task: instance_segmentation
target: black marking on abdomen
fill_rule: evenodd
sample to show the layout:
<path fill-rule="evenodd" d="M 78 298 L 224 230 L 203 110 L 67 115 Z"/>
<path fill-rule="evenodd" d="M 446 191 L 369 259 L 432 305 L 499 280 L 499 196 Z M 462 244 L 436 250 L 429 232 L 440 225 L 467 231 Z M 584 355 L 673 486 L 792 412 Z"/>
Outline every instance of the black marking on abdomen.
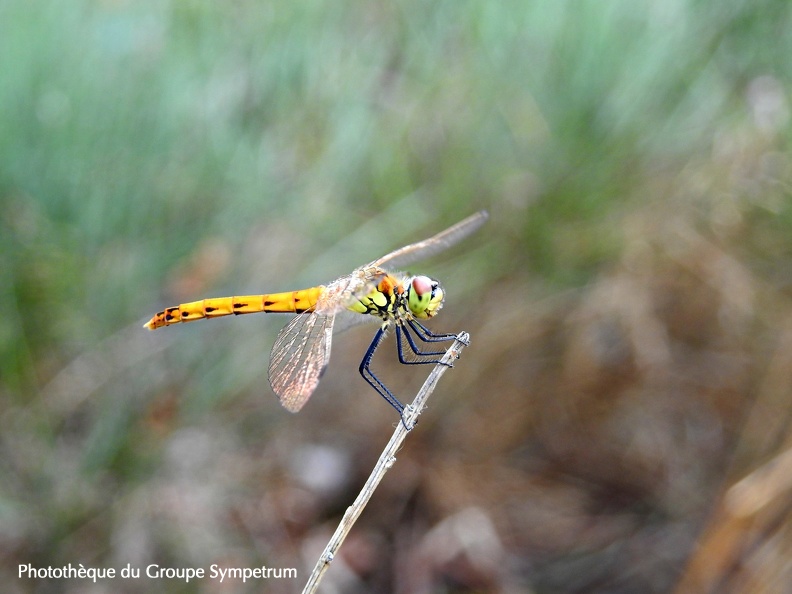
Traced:
<path fill-rule="evenodd" d="M 210 313 L 218 309 L 215 307 L 210 306 L 206 306 L 204 309 L 204 310 L 206 313 Z"/>
<path fill-rule="evenodd" d="M 245 307 L 249 304 L 246 303 L 234 303 L 232 307 L 235 309 L 237 309 Z"/>
<path fill-rule="evenodd" d="M 264 304 L 262 304 L 266 307 L 268 307 L 275 304 L 277 302 L 273 301 L 264 301 Z"/>

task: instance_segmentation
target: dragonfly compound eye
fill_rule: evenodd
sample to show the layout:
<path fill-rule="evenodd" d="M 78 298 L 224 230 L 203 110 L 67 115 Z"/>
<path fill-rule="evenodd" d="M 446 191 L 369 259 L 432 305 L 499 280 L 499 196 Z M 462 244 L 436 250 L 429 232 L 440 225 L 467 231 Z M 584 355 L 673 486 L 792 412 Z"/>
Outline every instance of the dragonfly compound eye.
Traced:
<path fill-rule="evenodd" d="M 419 318 L 424 319 L 432 317 L 441 309 L 444 297 L 444 293 L 438 282 L 425 276 L 416 276 L 411 280 L 408 290 L 408 306 L 412 314 Z"/>

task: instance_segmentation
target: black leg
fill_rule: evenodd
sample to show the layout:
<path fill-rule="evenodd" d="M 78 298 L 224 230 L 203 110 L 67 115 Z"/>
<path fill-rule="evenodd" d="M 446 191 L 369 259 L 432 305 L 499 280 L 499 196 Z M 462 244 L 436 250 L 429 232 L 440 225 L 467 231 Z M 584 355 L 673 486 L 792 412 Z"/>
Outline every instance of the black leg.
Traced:
<path fill-rule="evenodd" d="M 371 371 L 370 366 L 371 360 L 377 348 L 381 342 L 385 334 L 384 328 L 380 328 L 374 338 L 367 350 L 359 367 L 359 371 L 362 376 L 391 406 L 397 410 L 404 424 L 404 419 L 403 415 L 404 407 L 376 375 Z"/>
<path fill-rule="evenodd" d="M 424 342 L 439 342 L 452 340 L 456 339 L 456 335 L 452 334 L 434 334 L 426 327 L 415 319 L 406 320 L 410 326 Z"/>
<path fill-rule="evenodd" d="M 435 364 L 440 362 L 440 358 L 446 351 L 426 352 L 419 349 L 410 331 L 410 327 L 397 324 L 396 329 L 398 355 L 401 363 L 406 364 Z M 406 341 L 415 358 L 409 360 L 405 355 L 404 343 Z M 415 331 L 416 335 L 425 342 L 429 342 L 425 338 L 420 332 Z M 430 342 L 439 342 L 436 340 Z"/>

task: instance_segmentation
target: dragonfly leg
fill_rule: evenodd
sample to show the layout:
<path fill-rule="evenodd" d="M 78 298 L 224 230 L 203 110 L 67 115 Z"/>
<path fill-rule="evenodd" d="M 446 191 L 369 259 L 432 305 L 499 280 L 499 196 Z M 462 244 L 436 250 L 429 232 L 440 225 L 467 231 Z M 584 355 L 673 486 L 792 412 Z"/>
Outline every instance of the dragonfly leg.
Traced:
<path fill-rule="evenodd" d="M 404 407 L 401 403 L 384 384 L 372 371 L 370 367 L 371 360 L 377 348 L 381 342 L 385 334 L 385 328 L 380 328 L 368 348 L 359 367 L 359 371 L 363 378 L 399 413 L 403 423 L 405 423 L 404 417 Z M 405 424 L 405 428 L 410 429 Z"/>
<path fill-rule="evenodd" d="M 445 354 L 445 351 L 436 351 L 428 352 L 420 350 L 411 333 L 410 327 L 397 324 L 396 329 L 398 356 L 401 363 L 406 364 L 435 364 L 440 362 L 440 358 Z M 415 358 L 409 360 L 405 354 L 404 345 L 405 341 Z M 418 337 L 425 342 L 428 342 L 420 332 L 413 330 Z M 450 339 L 443 339 L 448 340 L 455 338 L 452 334 Z M 439 342 L 435 340 L 430 342 Z"/>
<path fill-rule="evenodd" d="M 425 326 L 413 318 L 406 321 L 419 337 L 419 338 L 425 342 L 439 342 L 452 340 L 456 339 L 456 335 L 444 333 L 442 334 L 434 334 Z"/>

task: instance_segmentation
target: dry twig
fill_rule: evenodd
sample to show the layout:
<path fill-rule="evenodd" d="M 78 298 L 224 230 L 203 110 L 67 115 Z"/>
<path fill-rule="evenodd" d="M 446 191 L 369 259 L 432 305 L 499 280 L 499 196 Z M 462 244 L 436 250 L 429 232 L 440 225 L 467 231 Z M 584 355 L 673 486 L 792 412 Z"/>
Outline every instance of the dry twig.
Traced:
<path fill-rule="evenodd" d="M 404 422 L 398 423 L 392 436 L 379 458 L 372 472 L 354 502 L 346 511 L 338 527 L 328 543 L 316 564 L 302 594 L 310 594 L 316 592 L 320 581 L 347 535 L 367 504 L 376 488 L 384 476 L 385 472 L 392 467 L 396 460 L 395 455 L 401 446 L 409 430 L 413 428 L 429 397 L 443 373 L 448 369 L 459 356 L 463 348 L 469 344 L 469 335 L 463 331 L 457 336 L 455 341 L 432 371 L 411 404 L 404 409 Z"/>

